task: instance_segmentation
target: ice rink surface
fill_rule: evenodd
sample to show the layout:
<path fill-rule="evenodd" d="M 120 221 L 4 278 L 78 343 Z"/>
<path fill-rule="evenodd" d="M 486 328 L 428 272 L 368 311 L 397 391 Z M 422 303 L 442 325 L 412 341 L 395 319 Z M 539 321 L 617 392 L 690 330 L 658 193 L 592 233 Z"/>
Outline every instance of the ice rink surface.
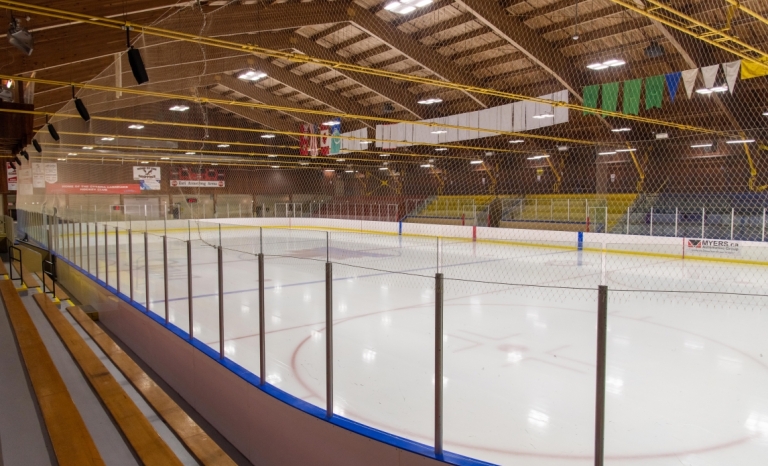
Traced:
<path fill-rule="evenodd" d="M 551 465 L 592 463 L 594 431 L 597 288 L 603 280 L 609 286 L 606 404 L 606 463 L 613 465 L 768 465 L 768 293 L 768 266 L 684 259 L 671 246 L 632 246 L 646 255 L 602 251 L 599 245 L 585 244 L 582 252 L 569 243 L 516 244 L 428 238 L 304 230 L 264 229 L 260 240 L 257 228 L 223 228 L 220 241 L 223 246 L 226 356 L 259 376 L 258 273 L 256 254 L 263 248 L 265 263 L 267 382 L 310 403 L 325 407 L 325 255 L 333 262 L 335 413 L 378 429 L 431 445 L 433 438 L 435 272 L 445 275 L 445 406 L 445 450 L 500 464 Z M 189 329 L 186 240 L 192 238 L 194 336 L 219 351 L 217 261 L 218 231 L 181 232 L 168 240 L 170 321 L 184 330 Z M 148 246 L 151 311 L 164 315 L 162 238 L 150 234 Z M 145 303 L 145 265 L 142 233 L 133 233 L 134 300 Z M 120 286 L 125 294 L 129 287 L 127 234 L 120 234 Z M 100 236 L 99 267 L 102 278 L 107 264 L 112 285 L 117 281 L 114 241 L 109 239 L 109 264 L 104 263 L 103 241 Z M 96 267 L 95 246 L 91 241 L 90 264 L 91 273 Z M 80 251 L 76 246 L 70 254 L 80 264 Z M 741 255 L 764 253 L 746 250 Z"/>

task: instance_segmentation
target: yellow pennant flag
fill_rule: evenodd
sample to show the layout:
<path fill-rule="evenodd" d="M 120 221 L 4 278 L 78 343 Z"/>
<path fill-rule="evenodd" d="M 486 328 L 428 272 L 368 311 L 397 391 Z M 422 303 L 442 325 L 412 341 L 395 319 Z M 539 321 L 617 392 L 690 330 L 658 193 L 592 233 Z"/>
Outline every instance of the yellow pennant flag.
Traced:
<path fill-rule="evenodd" d="M 768 64 L 764 64 L 758 63 L 754 61 L 748 60 L 742 60 L 741 69 L 741 78 L 742 80 L 754 78 L 768 75 Z"/>

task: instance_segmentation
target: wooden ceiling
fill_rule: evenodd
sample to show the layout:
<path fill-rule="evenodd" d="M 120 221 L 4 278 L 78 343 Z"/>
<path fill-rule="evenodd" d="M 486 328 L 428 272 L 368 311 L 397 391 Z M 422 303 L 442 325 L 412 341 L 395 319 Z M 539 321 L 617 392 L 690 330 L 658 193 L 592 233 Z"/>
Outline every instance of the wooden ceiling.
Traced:
<path fill-rule="evenodd" d="M 281 0 L 199 1 L 175 2 L 167 0 L 35 0 L 27 3 L 103 17 L 123 18 L 132 22 L 284 50 L 416 76 L 423 76 L 533 96 L 569 89 L 572 102 L 580 102 L 584 85 L 644 77 L 736 60 L 734 56 L 607 0 L 438 0 L 405 16 L 383 9 L 390 0 Z M 136 43 L 145 58 L 152 81 L 141 88 L 166 92 L 187 92 L 191 87 L 210 95 L 291 107 L 319 109 L 413 120 L 476 110 L 508 102 L 499 98 L 338 70 L 314 64 L 303 64 L 146 36 Z M 35 50 L 28 58 L 4 41 L 0 45 L 3 73 L 71 82 L 101 81 L 115 84 L 114 65 L 117 55 L 126 51 L 126 34 L 117 30 L 19 13 L 15 14 L 35 36 Z M 660 119 L 729 131 L 764 127 L 765 79 L 740 82 L 739 92 L 730 97 L 683 102 L 666 110 Z M 610 131 L 613 121 L 572 111 L 570 124 L 539 130 L 539 134 L 608 141 L 620 137 Z M 701 0 L 675 0 L 664 2 L 714 27 L 723 28 L 728 21 L 726 3 Z M 738 12 L 730 23 L 732 33 L 756 48 L 768 50 L 768 25 Z M 296 128 L 295 121 L 313 119 L 301 114 L 251 111 L 248 115 L 225 108 L 233 115 L 269 129 Z M 71 100 L 70 88 L 36 85 L 34 102 L 37 109 L 55 113 Z M 234 79 L 233 74 L 254 65 L 270 76 L 253 85 Z M 600 73 L 587 70 L 586 64 L 616 57 L 626 60 L 628 65 Z M 768 1 L 746 0 L 742 3 L 764 15 L 768 14 Z M 665 49 L 663 56 L 649 56 L 644 51 L 653 41 Z M 424 97 L 440 97 L 445 101 L 437 107 L 416 104 Z M 123 56 L 123 86 L 135 85 Z M 114 111 L 116 105 L 104 102 L 104 110 Z M 659 129 L 639 124 L 648 134 Z M 99 113 L 95 103 L 90 113 Z M 357 122 L 358 128 L 371 122 Z"/>

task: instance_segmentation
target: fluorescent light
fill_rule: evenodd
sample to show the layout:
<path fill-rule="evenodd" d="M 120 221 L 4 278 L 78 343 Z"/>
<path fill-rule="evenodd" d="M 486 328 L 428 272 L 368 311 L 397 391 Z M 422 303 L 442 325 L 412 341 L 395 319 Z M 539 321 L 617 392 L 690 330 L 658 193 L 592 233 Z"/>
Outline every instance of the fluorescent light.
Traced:
<path fill-rule="evenodd" d="M 66 161 L 66 158 L 57 158 L 58 161 Z"/>
<path fill-rule="evenodd" d="M 341 123 L 340 121 L 334 120 L 323 122 L 322 125 L 327 126 L 331 126 L 340 125 Z"/>
<path fill-rule="evenodd" d="M 696 92 L 703 95 L 709 95 L 713 93 L 721 93 L 725 92 L 729 89 L 726 85 L 721 85 L 723 86 L 718 86 L 710 88 L 705 88 L 697 89 Z"/>
<path fill-rule="evenodd" d="M 363 144 L 369 144 L 372 142 L 370 141 L 361 141 L 358 143 Z"/>
<path fill-rule="evenodd" d="M 389 169 L 386 167 L 379 167 L 379 169 L 380 171 L 387 170 Z"/>
<path fill-rule="evenodd" d="M 276 169 L 280 168 L 280 166 L 271 166 L 271 168 Z M 306 164 L 301 164 L 304 165 L 308 165 Z"/>
<path fill-rule="evenodd" d="M 379 154 L 380 157 L 388 157 L 391 155 L 389 154 Z"/>
<path fill-rule="evenodd" d="M 343 162 L 346 160 L 344 159 L 339 158 L 341 159 L 336 159 L 337 162 Z"/>
<path fill-rule="evenodd" d="M 323 171 L 328 172 L 335 172 L 335 170 L 333 169 L 326 169 Z"/>
<path fill-rule="evenodd" d="M 196 153 L 194 152 L 185 152 L 185 155 L 196 155 Z"/>
<path fill-rule="evenodd" d="M 637 150 L 634 148 L 629 148 L 627 149 L 616 149 L 616 152 L 633 152 Z"/>
<path fill-rule="evenodd" d="M 474 160 L 469 162 L 471 163 L 469 164 L 481 164 L 484 162 L 481 160 Z"/>
<path fill-rule="evenodd" d="M 449 149 L 447 148 L 436 148 L 435 151 L 446 151 Z"/>
<path fill-rule="evenodd" d="M 692 148 L 705 148 L 712 147 L 713 145 L 713 143 L 709 143 L 707 144 L 699 144 L 689 146 Z"/>
<path fill-rule="evenodd" d="M 115 138 L 113 137 L 102 137 L 101 140 L 104 141 L 114 141 Z"/>
<path fill-rule="evenodd" d="M 185 105 L 175 105 L 169 108 L 170 111 L 174 111 L 183 112 L 189 110 L 189 107 Z"/>
<path fill-rule="evenodd" d="M 551 156 L 544 154 L 546 155 L 540 155 L 529 157 L 528 156 L 527 160 L 537 160 L 545 158 L 549 158 Z"/>
<path fill-rule="evenodd" d="M 302 166 L 306 166 L 310 164 L 306 162 L 305 162 L 300 162 L 301 167 Z"/>
<path fill-rule="evenodd" d="M 267 156 L 270 158 L 275 158 L 279 156 L 271 154 Z"/>
<path fill-rule="evenodd" d="M 91 150 L 94 148 L 91 146 L 83 146 L 82 149 L 85 150 Z"/>
<path fill-rule="evenodd" d="M 566 151 L 570 148 L 567 146 L 558 146 L 557 149 L 562 152 Z"/>
<path fill-rule="evenodd" d="M 132 129 L 136 129 L 139 130 L 144 128 L 144 126 L 140 124 L 133 124 L 128 127 L 128 128 Z"/>
<path fill-rule="evenodd" d="M 219 148 L 227 148 L 231 146 L 228 144 L 220 144 L 216 146 Z"/>
<path fill-rule="evenodd" d="M 610 130 L 613 132 L 627 132 L 631 131 L 631 129 L 626 127 L 621 127 L 623 128 L 617 128 Z"/>
<path fill-rule="evenodd" d="M 524 143 L 524 140 L 520 139 L 516 140 L 510 140 L 509 143 L 513 144 L 517 144 Z"/>
<path fill-rule="evenodd" d="M 252 70 L 248 70 L 239 74 L 236 78 L 247 81 L 257 81 L 266 77 L 267 77 L 267 74 L 261 71 Z"/>
<path fill-rule="evenodd" d="M 531 118 L 535 119 L 539 119 L 554 118 L 554 114 L 546 113 L 543 114 L 535 115 Z"/>
<path fill-rule="evenodd" d="M 345 173 L 354 173 L 354 170 L 345 170 Z"/>
<path fill-rule="evenodd" d="M 594 63 L 587 65 L 587 69 L 597 70 L 601 70 L 606 69 L 610 67 L 616 67 L 625 65 L 627 63 L 623 60 L 619 59 L 610 59 L 600 63 Z"/>
<path fill-rule="evenodd" d="M 170 157 L 161 157 L 160 160 L 170 160 Z"/>
<path fill-rule="evenodd" d="M 601 152 L 597 154 L 599 155 L 614 155 L 618 152 L 614 151 L 610 151 L 608 152 Z"/>
<path fill-rule="evenodd" d="M 764 112 L 761 114 L 764 116 L 768 116 L 768 111 Z"/>
<path fill-rule="evenodd" d="M 429 168 L 433 165 L 429 164 L 422 164 L 424 165 L 420 165 L 420 167 L 425 168 Z"/>
<path fill-rule="evenodd" d="M 209 165 L 216 166 L 219 164 L 217 163 L 212 163 Z"/>
<path fill-rule="evenodd" d="M 432 131 L 431 134 L 445 134 L 448 132 L 445 130 L 435 130 L 437 131 Z"/>
<path fill-rule="evenodd" d="M 260 136 L 262 137 L 260 138 L 271 139 L 269 138 L 274 138 L 277 137 L 273 134 L 265 134 Z"/>
<path fill-rule="evenodd" d="M 428 98 L 430 99 L 425 99 L 418 101 L 419 104 L 426 105 L 430 105 L 443 102 L 443 100 L 439 98 Z"/>
<path fill-rule="evenodd" d="M 143 164 L 147 164 L 150 162 L 146 161 L 142 161 L 139 163 Z"/>
<path fill-rule="evenodd" d="M 656 139 L 666 139 L 669 137 L 668 133 L 656 133 L 655 136 Z"/>
<path fill-rule="evenodd" d="M 66 155 L 71 156 L 76 156 L 79 154 L 75 153 L 69 153 Z"/>
<path fill-rule="evenodd" d="M 749 143 L 753 143 L 756 141 L 753 139 L 745 139 L 743 140 L 729 140 L 725 142 L 728 144 L 732 144 Z"/>
<path fill-rule="evenodd" d="M 435 161 L 435 159 L 429 159 L 428 162 L 430 163 L 434 163 Z"/>

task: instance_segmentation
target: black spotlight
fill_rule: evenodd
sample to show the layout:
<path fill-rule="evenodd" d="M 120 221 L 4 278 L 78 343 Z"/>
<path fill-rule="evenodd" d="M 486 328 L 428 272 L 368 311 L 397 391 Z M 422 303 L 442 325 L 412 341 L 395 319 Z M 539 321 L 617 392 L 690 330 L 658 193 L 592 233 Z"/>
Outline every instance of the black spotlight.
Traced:
<path fill-rule="evenodd" d="M 22 165 L 22 162 L 20 157 L 16 154 L 14 154 L 14 158 L 16 162 L 18 165 Z"/>
<path fill-rule="evenodd" d="M 90 119 L 89 113 L 82 100 L 76 97 L 75 94 L 74 85 L 72 88 L 72 94 L 75 104 L 77 110 L 81 117 L 84 121 L 88 122 Z"/>
<path fill-rule="evenodd" d="M 29 157 L 30 159 L 28 152 L 26 150 L 22 150 L 21 153 L 22 156 L 28 161 L 29 161 Z"/>
<path fill-rule="evenodd" d="M 16 169 L 16 165 L 14 161 L 11 161 L 9 162 L 11 166 L 14 170 Z"/>
<path fill-rule="evenodd" d="M 32 143 L 34 147 L 38 153 L 42 153 L 42 148 L 40 144 L 35 140 L 37 139 L 33 139 L 32 142 Z"/>
<path fill-rule="evenodd" d="M 129 65 L 136 80 L 139 85 L 149 81 L 149 79 L 139 50 L 132 47 L 130 43 L 130 28 L 126 27 L 128 54 Z"/>
<path fill-rule="evenodd" d="M 59 141 L 60 137 L 56 130 L 52 124 L 48 123 L 47 126 L 48 131 L 51 136 L 55 141 Z"/>

